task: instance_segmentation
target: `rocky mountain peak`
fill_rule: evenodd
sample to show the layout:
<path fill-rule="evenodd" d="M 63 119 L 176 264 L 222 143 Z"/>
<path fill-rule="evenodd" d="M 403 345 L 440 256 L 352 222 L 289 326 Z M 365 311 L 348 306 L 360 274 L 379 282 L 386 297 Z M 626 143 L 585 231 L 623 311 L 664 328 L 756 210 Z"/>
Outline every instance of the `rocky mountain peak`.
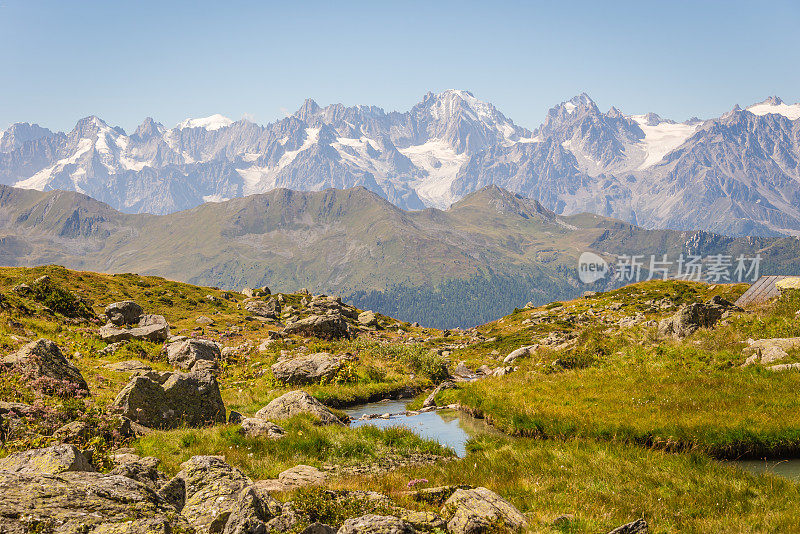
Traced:
<path fill-rule="evenodd" d="M 294 115 L 301 120 L 308 123 L 309 118 L 318 113 L 322 108 L 318 105 L 316 101 L 308 97 Z"/>
<path fill-rule="evenodd" d="M 148 140 L 154 137 L 160 137 L 165 131 L 163 125 L 157 122 L 151 117 L 147 117 L 137 128 L 133 135 L 138 139 L 144 141 Z"/>
<path fill-rule="evenodd" d="M 41 127 L 37 124 L 24 123 L 14 123 L 4 132 L 0 132 L 0 152 L 8 152 L 16 149 L 22 146 L 26 142 L 34 140 L 54 136 L 53 132 L 46 128 Z"/>

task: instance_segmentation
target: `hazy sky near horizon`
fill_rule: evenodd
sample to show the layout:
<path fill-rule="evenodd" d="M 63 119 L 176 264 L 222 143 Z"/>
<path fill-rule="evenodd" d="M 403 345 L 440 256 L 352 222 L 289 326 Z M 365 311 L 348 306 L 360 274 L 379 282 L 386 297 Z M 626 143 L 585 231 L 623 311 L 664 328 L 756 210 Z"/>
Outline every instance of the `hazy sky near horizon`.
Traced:
<path fill-rule="evenodd" d="M 652 112 L 677 120 L 717 116 L 738 104 L 745 106 L 775 94 L 790 102 L 800 101 L 800 2 L 683 1 L 569 2 L 455 2 L 451 1 L 355 2 L 231 2 L 0 0 L 0 130 L 15 122 L 35 122 L 55 130 L 70 130 L 79 118 L 93 114 L 130 132 L 148 115 L 170 127 L 185 118 L 218 114 L 268 123 L 293 112 L 309 97 L 324 105 L 332 103 L 377 105 L 387 110 L 407 111 L 429 91 L 462 88 L 493 104 L 516 123 L 532 129 L 539 125 L 550 107 L 586 91 L 604 111 L 613 105 L 628 114 Z"/>

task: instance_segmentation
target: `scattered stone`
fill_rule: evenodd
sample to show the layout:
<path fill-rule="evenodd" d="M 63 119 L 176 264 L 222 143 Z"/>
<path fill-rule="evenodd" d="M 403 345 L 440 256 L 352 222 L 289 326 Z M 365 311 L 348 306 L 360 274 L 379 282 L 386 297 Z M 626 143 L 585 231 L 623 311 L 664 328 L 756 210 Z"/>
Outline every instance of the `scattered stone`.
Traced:
<path fill-rule="evenodd" d="M 4 458 L 0 458 L 0 471 L 6 471 L 16 473 L 47 475 L 54 475 L 65 472 L 93 472 L 94 469 L 86 458 L 74 445 L 61 444 L 45 448 L 34 449 L 13 453 Z"/>
<path fill-rule="evenodd" d="M 792 363 L 788 364 L 782 364 L 774 365 L 767 367 L 768 370 L 777 372 L 791 370 L 796 370 L 800 369 L 800 363 Z"/>
<path fill-rule="evenodd" d="M 134 375 L 115 399 L 114 406 L 121 410 L 122 415 L 141 425 L 151 428 L 175 428 L 185 424 L 191 427 L 198 427 L 225 422 L 225 409 L 215 377 L 211 373 L 149 372 Z"/>
<path fill-rule="evenodd" d="M 517 359 L 521 357 L 526 357 L 532 355 L 538 347 L 538 345 L 530 345 L 521 347 L 515 350 L 510 353 L 504 358 L 503 363 L 508 364 L 513 363 Z"/>
<path fill-rule="evenodd" d="M 415 530 L 410 524 L 398 518 L 391 516 L 382 516 L 373 514 L 369 514 L 360 517 L 347 519 L 338 531 L 338 534 L 414 534 Z"/>
<path fill-rule="evenodd" d="M 166 346 L 167 360 L 174 366 L 186 370 L 191 370 L 199 360 L 204 360 L 209 361 L 215 366 L 221 358 L 221 351 L 219 345 L 212 341 L 203 339 L 188 338 L 183 340 L 171 343 Z"/>
<path fill-rule="evenodd" d="M 292 489 L 306 486 L 321 485 L 326 481 L 326 474 L 313 466 L 303 465 L 297 465 L 278 474 L 278 481 L 288 489 Z"/>
<path fill-rule="evenodd" d="M 145 372 L 152 371 L 152 367 L 138 360 L 124 360 L 126 361 L 117 362 L 105 365 L 106 369 L 119 372 Z"/>
<path fill-rule="evenodd" d="M 442 486 L 438 487 L 424 488 L 413 493 L 412 495 L 415 500 L 434 505 L 443 505 L 445 501 L 451 497 L 456 491 L 460 489 L 464 490 L 473 489 L 473 486 L 465 485 L 453 485 L 451 486 Z"/>
<path fill-rule="evenodd" d="M 552 523 L 554 527 L 564 529 L 568 527 L 575 520 L 575 516 L 572 514 L 564 514 L 555 518 Z"/>
<path fill-rule="evenodd" d="M 373 311 L 369 310 L 363 312 L 358 315 L 357 319 L 360 324 L 367 327 L 374 327 L 378 326 L 378 319 Z"/>
<path fill-rule="evenodd" d="M 38 532 L 78 533 L 83 532 L 147 533 L 188 532 L 191 527 L 174 509 L 156 495 L 150 488 L 130 478 L 93 472 L 64 472 L 53 475 L 0 471 L 0 531 L 11 533 Z"/>
<path fill-rule="evenodd" d="M 7 366 L 18 366 L 32 380 L 43 378 L 50 379 L 73 386 L 78 390 L 88 391 L 87 383 L 78 369 L 66 359 L 58 346 L 51 340 L 41 338 L 26 345 L 17 351 L 4 357 L 2 362 Z M 42 384 L 42 388 L 50 388 L 50 385 Z"/>
<path fill-rule="evenodd" d="M 80 421 L 73 421 L 60 427 L 53 433 L 53 437 L 65 443 L 75 442 L 86 435 L 88 428 L 87 423 Z"/>
<path fill-rule="evenodd" d="M 277 318 L 281 311 L 281 306 L 276 298 L 272 297 L 268 301 L 258 300 L 246 300 L 244 304 L 245 310 L 258 317 L 270 318 L 271 319 Z"/>
<path fill-rule="evenodd" d="M 461 381 L 468 381 L 473 380 L 477 377 L 476 373 L 469 369 L 466 365 L 465 361 L 461 361 L 456 367 L 453 373 L 454 379 Z"/>
<path fill-rule="evenodd" d="M 131 325 L 138 323 L 143 313 L 142 307 L 133 301 L 128 300 L 109 304 L 105 309 L 105 314 L 111 324 L 118 326 Z"/>
<path fill-rule="evenodd" d="M 455 388 L 455 384 L 451 381 L 445 381 L 435 388 L 431 393 L 423 402 L 423 408 L 435 407 L 436 405 L 435 398 L 438 393 L 442 391 L 447 389 L 451 389 Z"/>
<path fill-rule="evenodd" d="M 442 515 L 451 518 L 448 523 L 448 532 L 455 534 L 470 534 L 483 532 L 500 523 L 512 531 L 517 531 L 527 526 L 527 522 L 521 512 L 515 507 L 495 493 L 483 487 L 472 489 L 458 489 L 447 500 L 442 509 Z"/>
<path fill-rule="evenodd" d="M 214 320 L 206 316 L 203 315 L 196 317 L 195 322 L 196 322 L 200 324 L 211 325 L 215 324 Z"/>
<path fill-rule="evenodd" d="M 259 410 L 254 416 L 266 420 L 280 420 L 289 418 L 302 413 L 307 413 L 318 418 L 322 424 L 336 424 L 343 425 L 344 423 L 319 401 L 304 391 L 296 390 L 287 393 L 275 399 Z"/>
<path fill-rule="evenodd" d="M 32 289 L 29 285 L 24 283 L 16 284 L 12 289 L 13 292 L 21 296 L 27 296 L 32 293 Z"/>
<path fill-rule="evenodd" d="M 106 325 L 100 328 L 99 335 L 105 341 L 111 343 L 130 340 L 143 340 L 158 343 L 166 341 L 169 337 L 169 326 L 165 318 L 160 315 L 142 315 L 137 326 L 132 328 L 123 328 L 112 325 Z"/>
<path fill-rule="evenodd" d="M 270 439 L 279 439 L 285 437 L 285 430 L 276 424 L 260 418 L 252 417 L 254 418 L 245 418 L 240 422 L 241 427 L 240 432 L 244 435 L 250 437 L 264 437 Z"/>
<path fill-rule="evenodd" d="M 308 337 L 317 337 L 323 339 L 337 339 L 350 337 L 349 327 L 341 314 L 333 314 L 327 315 L 312 315 L 306 318 L 288 322 L 283 331 L 286 334 L 293 334 Z"/>
<path fill-rule="evenodd" d="M 608 534 L 646 534 L 650 531 L 647 522 L 643 519 L 639 519 L 635 521 L 619 527 L 609 532 Z"/>
<path fill-rule="evenodd" d="M 316 522 L 311 524 L 302 531 L 301 534 L 336 534 L 337 530 L 332 527 L 328 525 Z"/>
<path fill-rule="evenodd" d="M 315 383 L 333 378 L 343 366 L 344 362 L 328 353 L 316 353 L 311 355 L 280 361 L 270 367 L 276 380 L 289 385 L 299 385 Z"/>
<path fill-rule="evenodd" d="M 749 365 L 757 363 L 766 364 L 781 360 L 789 356 L 788 351 L 800 348 L 800 336 L 793 338 L 775 338 L 750 341 L 749 346 L 743 350 L 745 355 L 751 354 L 747 359 L 744 365 Z"/>
<path fill-rule="evenodd" d="M 228 423 L 231 424 L 239 424 L 244 420 L 244 416 L 240 413 L 236 411 L 232 410 L 229 412 L 228 419 Z"/>
<path fill-rule="evenodd" d="M 238 495 L 236 504 L 228 519 L 224 529 L 224 534 L 258 534 L 267 532 L 266 522 L 281 514 L 282 510 L 281 504 L 266 493 L 259 490 L 256 485 L 250 485 L 242 490 Z"/>
<path fill-rule="evenodd" d="M 123 341 L 121 342 L 117 342 L 108 344 L 107 346 L 99 350 L 98 353 L 101 355 L 112 355 L 127 343 Z"/>

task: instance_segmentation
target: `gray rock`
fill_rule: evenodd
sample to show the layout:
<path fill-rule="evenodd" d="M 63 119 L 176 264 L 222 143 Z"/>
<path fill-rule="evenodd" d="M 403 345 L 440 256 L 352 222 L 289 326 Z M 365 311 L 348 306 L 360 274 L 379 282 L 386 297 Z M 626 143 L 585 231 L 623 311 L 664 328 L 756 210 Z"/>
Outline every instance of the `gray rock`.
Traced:
<path fill-rule="evenodd" d="M 448 532 L 455 534 L 472 534 L 484 532 L 500 523 L 512 532 L 527 527 L 527 521 L 519 510 L 497 494 L 483 487 L 473 489 L 458 489 L 447 500 L 442 509 L 442 515 L 450 518 L 448 525 Z"/>
<path fill-rule="evenodd" d="M 246 436 L 251 437 L 262 437 L 270 439 L 279 439 L 285 437 L 285 430 L 276 424 L 257 417 L 245 418 L 241 421 L 241 433 Z"/>
<path fill-rule="evenodd" d="M 504 364 L 511 364 L 517 359 L 521 357 L 526 357 L 531 355 L 538 347 L 538 345 L 530 345 L 521 347 L 513 351 L 506 356 L 503 361 Z"/>
<path fill-rule="evenodd" d="M 619 527 L 609 532 L 608 534 L 646 534 L 650 531 L 647 522 L 643 519 L 639 519 L 635 521 Z"/>
<path fill-rule="evenodd" d="M 365 326 L 369 327 L 373 327 L 378 326 L 378 321 L 376 316 L 374 312 L 370 310 L 363 312 L 359 314 L 357 319 L 359 323 Z"/>
<path fill-rule="evenodd" d="M 92 472 L 63 472 L 56 475 L 49 475 L 0 471 L 0 532 L 12 533 L 39 532 L 50 532 L 61 534 L 84 532 L 126 534 L 181 532 L 189 532 L 190 526 L 174 509 L 161 499 L 148 487 L 132 479 L 118 475 L 109 475 Z"/>
<path fill-rule="evenodd" d="M 442 391 L 447 389 L 451 389 L 455 388 L 455 384 L 451 381 L 445 381 L 435 388 L 431 393 L 423 402 L 423 408 L 434 407 L 437 405 L 435 399 L 436 395 Z"/>
<path fill-rule="evenodd" d="M 267 301 L 259 300 L 246 300 L 243 307 L 249 312 L 254 315 L 267 318 L 275 318 L 281 313 L 281 305 L 274 296 Z"/>
<path fill-rule="evenodd" d="M 343 365 L 343 361 L 327 353 L 316 353 L 311 355 L 280 361 L 270 367 L 276 380 L 289 385 L 298 385 L 314 383 L 318 383 L 324 379 L 329 379 L 334 377 Z"/>
<path fill-rule="evenodd" d="M 93 472 L 94 469 L 86 458 L 74 445 L 61 444 L 45 448 L 34 449 L 13 453 L 4 458 L 0 458 L 0 470 L 17 473 L 48 475 L 53 475 L 65 472 Z"/>
<path fill-rule="evenodd" d="M 126 361 L 117 362 L 105 365 L 105 368 L 113 371 L 122 372 L 144 372 L 151 371 L 152 367 L 138 360 L 124 360 Z"/>
<path fill-rule="evenodd" d="M 308 337 L 317 337 L 323 339 L 337 339 L 350 337 L 349 327 L 341 314 L 334 314 L 327 315 L 312 315 L 306 318 L 291 322 L 286 325 L 283 331 L 286 334 L 293 334 Z"/>
<path fill-rule="evenodd" d="M 120 475 L 138 481 L 154 491 L 159 491 L 168 481 L 165 475 L 157 469 L 161 460 L 154 457 L 146 457 L 140 458 L 136 457 L 121 462 L 108 474 L 113 475 Z"/>
<path fill-rule="evenodd" d="M 255 417 L 267 420 L 282 420 L 299 414 L 306 413 L 318 418 L 322 424 L 336 424 L 343 425 L 342 421 L 337 418 L 332 412 L 313 397 L 304 391 L 296 390 L 287 393 L 273 400 L 255 414 Z"/>
<path fill-rule="evenodd" d="M 158 343 L 166 341 L 169 337 L 169 326 L 165 318 L 160 315 L 143 315 L 139 321 L 138 326 L 131 328 L 125 328 L 112 325 L 106 325 L 100 328 L 99 333 L 100 337 L 106 342 L 113 343 L 130 340 L 143 340 Z"/>
<path fill-rule="evenodd" d="M 225 409 L 215 377 L 210 373 L 159 373 L 151 372 L 133 376 L 114 401 L 114 406 L 121 410 L 122 415 L 143 426 L 153 428 L 175 428 L 185 424 L 192 427 L 198 427 L 225 422 Z"/>
<path fill-rule="evenodd" d="M 290 489 L 314 485 L 320 485 L 324 483 L 327 477 L 326 474 L 315 467 L 301 464 L 281 472 L 278 476 L 278 480 L 285 488 Z"/>
<path fill-rule="evenodd" d="M 143 314 L 143 308 L 133 301 L 128 300 L 112 303 L 106 306 L 105 313 L 111 323 L 118 326 L 138 324 L 140 318 Z"/>
<path fill-rule="evenodd" d="M 74 386 L 78 390 L 88 391 L 87 383 L 78 369 L 66 359 L 60 349 L 53 341 L 41 338 L 26 345 L 17 351 L 8 355 L 3 358 L 3 364 L 19 367 L 30 379 L 47 378 Z M 49 387 L 44 383 L 42 387 Z"/>
<path fill-rule="evenodd" d="M 301 534 L 336 534 L 337 530 L 334 528 L 328 525 L 316 522 L 311 524 L 302 531 Z"/>
<path fill-rule="evenodd" d="M 281 504 L 266 493 L 259 491 L 255 485 L 250 485 L 239 492 L 236 504 L 224 528 L 224 534 L 259 534 L 267 532 L 266 522 L 283 512 Z"/>
<path fill-rule="evenodd" d="M 724 312 L 735 311 L 741 311 L 741 309 L 724 299 L 716 296 L 705 303 L 694 303 L 682 306 L 674 316 L 664 319 L 659 324 L 658 331 L 661 336 L 670 336 L 680 339 L 687 337 L 700 328 L 711 328 L 723 317 Z"/>
<path fill-rule="evenodd" d="M 363 516 L 346 520 L 342 527 L 338 530 L 338 534 L 412 534 L 416 532 L 414 528 L 406 522 L 396 517 L 390 516 L 383 516 L 372 514 L 368 514 Z"/>
<path fill-rule="evenodd" d="M 200 534 L 222 533 L 231 515 L 236 509 L 240 492 L 246 487 L 252 485 L 252 481 L 237 469 L 226 463 L 221 456 L 196 456 L 180 465 L 186 489 L 185 500 L 181 513 L 196 530 Z"/>
<path fill-rule="evenodd" d="M 167 344 L 166 346 L 167 360 L 174 366 L 184 370 L 191 370 L 199 360 L 205 360 L 216 364 L 221 358 L 221 351 L 219 346 L 214 342 L 209 340 L 188 338 L 184 340 Z"/>
<path fill-rule="evenodd" d="M 753 341 L 743 351 L 745 355 L 750 355 L 746 360 L 745 365 L 749 365 L 754 363 L 769 364 L 783 359 L 789 356 L 788 351 L 798 348 L 800 348 L 800 336 L 793 338 L 778 338 L 764 339 Z"/>

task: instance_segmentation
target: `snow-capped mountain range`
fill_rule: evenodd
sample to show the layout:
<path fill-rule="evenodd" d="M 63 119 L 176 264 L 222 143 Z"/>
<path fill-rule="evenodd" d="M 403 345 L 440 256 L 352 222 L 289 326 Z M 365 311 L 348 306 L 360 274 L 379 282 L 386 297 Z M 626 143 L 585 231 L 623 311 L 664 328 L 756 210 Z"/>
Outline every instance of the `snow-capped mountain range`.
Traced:
<path fill-rule="evenodd" d="M 408 112 L 386 112 L 378 107 L 331 105 L 323 108 L 308 99 L 295 114 L 263 127 L 247 120 L 234 121 L 220 115 L 184 121 L 170 129 L 148 117 L 131 135 L 97 117 L 82 118 L 71 132 L 58 134 L 34 124 L 16 123 L 0 134 L 0 183 L 38 190 L 61 189 L 79 191 L 127 212 L 161 214 L 278 188 L 313 191 L 362 185 L 405 209 L 444 208 L 469 193 L 492 183 L 534 199 L 561 215 L 587 211 L 622 219 L 647 228 L 704 229 L 732 235 L 800 234 L 800 104 L 786 104 L 775 96 L 745 109 L 736 108 L 718 118 L 677 123 L 654 114 L 626 115 L 614 107 L 604 114 L 585 93 L 553 107 L 534 132 L 515 124 L 494 107 L 466 91 L 450 90 L 428 95 Z"/>

